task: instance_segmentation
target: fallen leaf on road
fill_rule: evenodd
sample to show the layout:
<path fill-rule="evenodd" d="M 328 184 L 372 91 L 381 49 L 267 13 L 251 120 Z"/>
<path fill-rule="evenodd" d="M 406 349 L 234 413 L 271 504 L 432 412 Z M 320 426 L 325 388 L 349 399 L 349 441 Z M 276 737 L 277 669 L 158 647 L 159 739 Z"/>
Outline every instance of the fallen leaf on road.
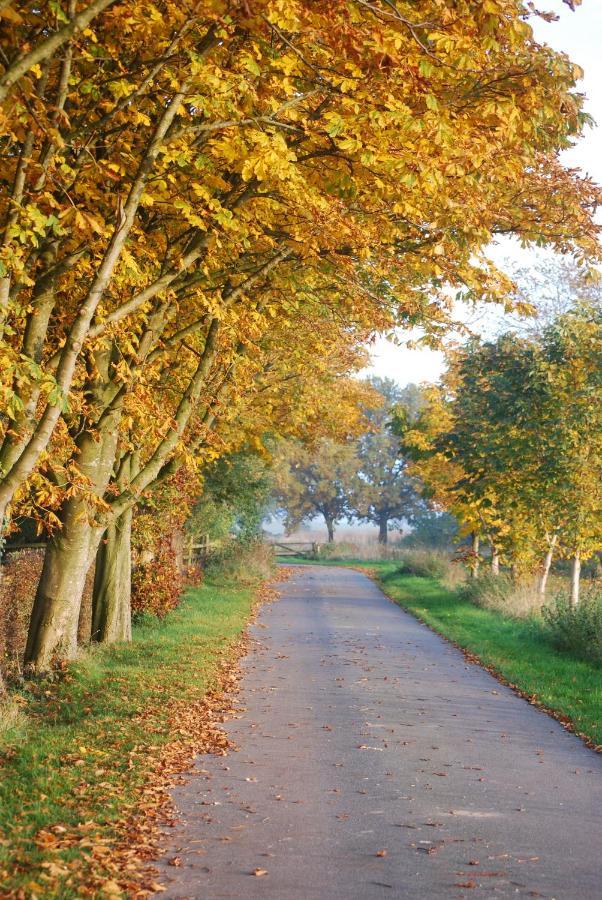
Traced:
<path fill-rule="evenodd" d="M 376 857 L 380 857 L 382 858 L 387 856 L 387 851 L 386 849 L 382 849 L 380 850 L 375 853 Z"/>
<path fill-rule="evenodd" d="M 182 866 L 182 862 L 181 858 L 176 856 L 168 860 L 168 865 L 176 867 L 180 867 Z"/>
<path fill-rule="evenodd" d="M 269 872 L 265 869 L 261 868 L 257 867 L 259 868 L 254 869 L 252 873 L 251 874 L 257 877 L 261 877 L 267 875 L 268 873 Z"/>

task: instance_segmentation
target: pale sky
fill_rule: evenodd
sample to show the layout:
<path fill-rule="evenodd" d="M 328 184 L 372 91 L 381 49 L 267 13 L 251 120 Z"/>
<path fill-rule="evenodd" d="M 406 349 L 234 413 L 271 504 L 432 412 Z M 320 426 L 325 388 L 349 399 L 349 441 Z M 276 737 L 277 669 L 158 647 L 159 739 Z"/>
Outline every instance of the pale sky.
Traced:
<path fill-rule="evenodd" d="M 602 0 L 586 0 L 573 12 L 560 0 L 537 0 L 538 8 L 559 14 L 559 21 L 550 24 L 534 18 L 531 22 L 538 40 L 564 52 L 585 71 L 581 87 L 587 98 L 586 109 L 599 125 L 588 130 L 577 146 L 563 154 L 562 159 L 569 166 L 577 167 L 594 178 L 598 183 L 602 183 Z M 442 353 L 425 349 L 419 350 L 395 345 L 381 338 L 372 350 L 372 366 L 366 372 L 393 378 L 403 385 L 411 382 L 436 381 L 442 373 L 444 362 Z M 491 255 L 499 266 L 505 258 L 518 259 L 523 267 L 535 256 L 521 250 L 508 241 L 491 248 Z"/>

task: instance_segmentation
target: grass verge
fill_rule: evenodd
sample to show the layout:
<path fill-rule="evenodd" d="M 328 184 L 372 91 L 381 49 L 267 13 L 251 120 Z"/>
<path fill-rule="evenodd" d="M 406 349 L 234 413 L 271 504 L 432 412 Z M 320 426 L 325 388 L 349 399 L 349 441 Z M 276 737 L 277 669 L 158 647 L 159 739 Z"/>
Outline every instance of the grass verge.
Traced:
<path fill-rule="evenodd" d="M 252 586 L 239 587 L 214 580 L 188 591 L 181 605 L 163 621 L 149 620 L 136 626 L 133 644 L 91 650 L 57 682 L 28 682 L 15 698 L 24 713 L 5 734 L 0 751 L 0 897 L 100 897 L 141 896 L 155 887 L 144 861 L 153 857 L 159 812 L 168 806 L 167 775 L 184 769 L 196 752 L 219 748 L 226 741 L 214 724 L 221 714 L 217 690 L 235 678 L 233 665 L 241 650 L 240 639 L 258 594 Z"/>
<path fill-rule="evenodd" d="M 550 712 L 564 724 L 598 749 L 602 749 L 602 676 L 600 668 L 555 649 L 547 639 L 543 624 L 535 618 L 524 620 L 505 617 L 496 612 L 480 608 L 461 598 L 455 590 L 446 589 L 433 579 L 400 574 L 398 562 L 349 560 L 343 562 L 325 561 L 319 564 L 351 566 L 373 576 L 386 595 L 442 635 L 455 643 L 532 702 Z M 294 564 L 293 559 L 287 559 L 288 564 Z M 296 563 L 308 562 L 299 558 Z"/>

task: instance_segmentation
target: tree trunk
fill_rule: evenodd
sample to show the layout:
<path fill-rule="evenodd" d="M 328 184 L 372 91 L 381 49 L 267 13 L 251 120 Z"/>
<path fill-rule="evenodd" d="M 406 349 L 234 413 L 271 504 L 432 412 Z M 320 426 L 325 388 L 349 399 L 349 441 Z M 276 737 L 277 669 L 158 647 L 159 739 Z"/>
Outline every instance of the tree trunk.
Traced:
<path fill-rule="evenodd" d="M 72 497 L 65 502 L 61 511 L 62 528 L 50 540 L 45 553 L 44 564 L 37 591 L 29 627 L 25 661 L 35 672 L 48 672 L 54 657 L 73 659 L 77 651 L 78 622 L 87 573 L 94 558 L 105 527 L 93 523 L 96 510 L 93 504 L 81 497 Z M 78 444 L 77 464 L 82 475 L 89 478 L 96 496 L 102 497 L 106 490 L 115 460 L 117 437 L 118 411 L 106 418 L 99 433 L 84 432 Z"/>
<path fill-rule="evenodd" d="M 326 515 L 324 517 L 327 529 L 328 537 L 328 543 L 334 543 L 334 520 Z"/>
<path fill-rule="evenodd" d="M 539 592 L 540 596 L 545 597 L 548 579 L 553 559 L 554 551 L 557 539 L 557 535 L 554 535 L 549 544 L 548 550 L 544 559 L 543 568 L 539 586 Z"/>
<path fill-rule="evenodd" d="M 498 551 L 492 546 L 491 567 L 492 574 L 499 575 L 500 569 L 500 559 Z"/>
<path fill-rule="evenodd" d="M 576 551 L 572 561 L 571 580 L 571 597 L 570 601 L 572 607 L 578 607 L 580 596 L 580 583 L 581 561 L 580 552 Z"/>
<path fill-rule="evenodd" d="M 100 542 L 96 558 L 93 601 L 92 640 L 105 643 L 112 643 L 131 640 L 131 541 L 132 509 L 128 509 L 114 522 L 110 524 Z"/>
<path fill-rule="evenodd" d="M 42 673 L 50 670 L 54 657 L 71 659 L 76 655 L 78 625 L 82 596 L 88 571 L 102 533 L 102 529 L 93 527 L 87 519 L 90 510 L 82 499 L 73 498 L 65 504 L 62 530 L 51 539 L 46 550 L 43 569 L 38 586 L 31 617 L 25 656 L 25 661 L 34 671 Z"/>
<path fill-rule="evenodd" d="M 384 515 L 379 518 L 379 532 L 378 543 L 385 545 L 388 543 L 388 518 Z"/>
<path fill-rule="evenodd" d="M 478 577 L 479 571 L 480 561 L 479 557 L 480 541 L 479 535 L 476 533 L 472 533 L 472 542 L 471 546 L 472 552 L 471 573 L 471 577 L 474 578 Z"/>

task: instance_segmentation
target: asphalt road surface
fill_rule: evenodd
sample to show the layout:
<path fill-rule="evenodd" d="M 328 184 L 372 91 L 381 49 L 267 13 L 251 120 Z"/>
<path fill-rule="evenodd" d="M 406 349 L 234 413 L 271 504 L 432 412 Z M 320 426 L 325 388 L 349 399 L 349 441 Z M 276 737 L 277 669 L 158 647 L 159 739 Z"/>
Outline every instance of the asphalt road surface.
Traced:
<path fill-rule="evenodd" d="M 200 757 L 195 772 L 173 791 L 181 822 L 166 833 L 161 875 L 170 898 L 246 898 L 371 900 L 375 898 L 537 897 L 582 900 L 602 897 L 602 759 L 549 717 L 528 704 L 386 598 L 369 579 L 356 571 L 307 565 L 282 586 L 281 600 L 265 607 L 252 631 L 257 644 L 243 663 L 244 674 L 235 717 L 225 727 L 238 749 L 225 757 Z M 182 862 L 178 868 L 167 864 L 175 855 Z"/>

